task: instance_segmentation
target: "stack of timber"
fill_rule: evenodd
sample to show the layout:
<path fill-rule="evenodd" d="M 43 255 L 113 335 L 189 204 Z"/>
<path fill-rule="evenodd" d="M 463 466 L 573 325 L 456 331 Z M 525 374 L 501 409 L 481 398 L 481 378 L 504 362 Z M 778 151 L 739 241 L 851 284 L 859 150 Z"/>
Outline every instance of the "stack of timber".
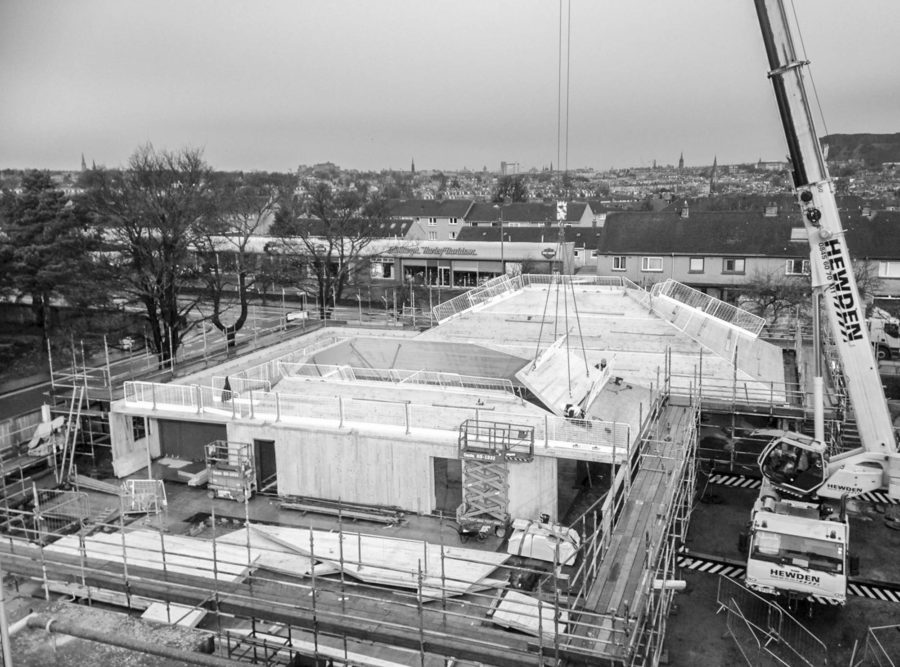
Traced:
<path fill-rule="evenodd" d="M 205 486 L 209 482 L 210 472 L 208 468 L 198 472 L 184 471 L 179 471 L 178 476 L 185 478 L 188 486 L 197 487 Z"/>
<path fill-rule="evenodd" d="M 421 584 L 422 597 L 433 599 L 464 594 L 480 590 L 506 587 L 507 579 L 491 578 L 491 574 L 509 559 L 509 554 L 431 544 L 426 542 L 344 532 L 340 533 L 254 524 L 250 530 L 291 551 L 303 554 L 342 570 L 344 574 L 366 583 L 417 590 Z"/>
<path fill-rule="evenodd" d="M 127 558 L 127 565 L 174 573 L 188 574 L 217 580 L 221 582 L 238 582 L 243 580 L 253 565 L 252 552 L 248 553 L 247 549 L 227 544 L 219 545 L 202 539 L 173 535 L 165 535 L 157 531 L 142 529 L 129 532 L 100 533 L 84 538 L 84 558 L 121 563 Z M 46 547 L 46 551 L 71 555 L 80 557 L 82 553 L 77 535 L 69 535 Z"/>
<path fill-rule="evenodd" d="M 404 511 L 396 507 L 364 505 L 316 498 L 296 497 L 286 497 L 280 504 L 280 508 L 308 513 L 307 512 L 337 516 L 351 520 L 361 520 L 392 525 L 399 525 L 404 519 Z"/>

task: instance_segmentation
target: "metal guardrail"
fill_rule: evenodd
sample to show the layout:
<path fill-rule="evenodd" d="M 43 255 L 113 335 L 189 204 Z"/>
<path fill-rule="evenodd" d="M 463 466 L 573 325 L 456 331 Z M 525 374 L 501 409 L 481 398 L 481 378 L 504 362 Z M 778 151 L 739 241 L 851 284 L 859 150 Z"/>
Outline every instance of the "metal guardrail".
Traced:
<path fill-rule="evenodd" d="M 512 277 L 504 275 L 492 279 L 479 286 L 436 306 L 431 310 L 437 322 L 442 322 L 452 317 L 501 295 L 522 288 L 521 276 Z"/>
<path fill-rule="evenodd" d="M 340 365 L 279 362 L 278 369 L 281 377 L 299 377 L 328 378 L 349 381 L 371 381 L 398 384 L 430 385 L 448 388 L 471 388 L 498 391 L 514 394 L 514 387 L 511 380 L 436 371 L 401 369 L 378 369 Z M 264 387 L 251 387 L 256 390 Z"/>
<path fill-rule="evenodd" d="M 615 276 L 590 276 L 551 274 L 521 274 L 514 276 L 500 276 L 490 280 L 482 285 L 438 305 L 431 309 L 435 319 L 440 323 L 452 317 L 504 294 L 531 286 L 570 285 L 624 288 L 630 292 L 647 293 L 629 279 Z M 644 302 L 641 297 L 637 301 Z"/>
<path fill-rule="evenodd" d="M 792 616 L 780 607 L 763 598 L 733 579 L 720 574 L 717 591 L 718 612 L 725 610 L 729 615 L 727 622 L 730 631 L 736 628 L 745 628 L 750 630 L 754 636 L 760 655 L 764 655 L 787 667 L 800 664 L 815 667 L 827 665 L 828 652 L 825 644 L 810 632 Z M 733 634 L 739 647 L 743 651 L 742 642 Z"/>
<path fill-rule="evenodd" d="M 864 665 L 876 665 L 880 667 L 897 667 L 900 663 L 900 624 L 887 626 L 869 627 L 867 631 L 862 659 L 858 662 L 852 662 L 850 667 L 860 667 Z"/>
<path fill-rule="evenodd" d="M 669 278 L 663 282 L 654 284 L 650 293 L 655 297 L 664 296 L 684 304 L 722 321 L 741 328 L 755 336 L 759 335 L 766 323 L 765 319 L 710 296 Z"/>
<path fill-rule="evenodd" d="M 394 426 L 408 434 L 413 428 L 457 432 L 459 424 L 482 413 L 478 408 L 443 406 L 377 399 L 300 395 L 250 390 L 241 393 L 211 386 L 165 384 L 135 381 L 125 383 L 125 404 L 131 408 L 208 414 L 217 418 L 252 419 L 287 422 L 311 419 L 341 428 L 350 423 Z M 490 411 L 491 419 L 523 424 L 535 429 L 536 449 L 577 450 L 577 458 L 621 461 L 627 456 L 632 446 L 632 431 L 629 424 L 614 421 L 583 419 L 571 420 L 550 415 L 528 415 L 519 413 Z"/>

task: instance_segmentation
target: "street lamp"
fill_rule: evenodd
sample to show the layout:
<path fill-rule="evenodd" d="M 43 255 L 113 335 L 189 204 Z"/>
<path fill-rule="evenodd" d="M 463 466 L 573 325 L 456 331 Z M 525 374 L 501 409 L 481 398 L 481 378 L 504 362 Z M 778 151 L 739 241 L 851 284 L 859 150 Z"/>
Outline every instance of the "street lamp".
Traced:
<path fill-rule="evenodd" d="M 500 236 L 500 251 L 501 271 L 501 275 L 505 274 L 505 264 L 504 241 L 503 216 L 502 202 L 495 205 L 499 212 L 499 219 L 498 217 Z"/>

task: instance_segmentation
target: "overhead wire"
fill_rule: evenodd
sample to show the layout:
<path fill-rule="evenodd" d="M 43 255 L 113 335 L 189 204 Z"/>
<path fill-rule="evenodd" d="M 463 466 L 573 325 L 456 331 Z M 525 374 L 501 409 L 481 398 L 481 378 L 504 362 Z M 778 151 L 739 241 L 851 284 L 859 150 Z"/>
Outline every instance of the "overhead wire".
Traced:
<path fill-rule="evenodd" d="M 791 8 L 794 19 L 794 25 L 799 39 L 804 61 L 807 61 L 807 69 L 811 86 L 813 91 L 819 116 L 821 120 L 825 136 L 829 135 L 823 109 L 820 100 L 810 62 L 806 50 L 800 23 L 798 17 L 794 0 L 791 0 Z"/>
<path fill-rule="evenodd" d="M 559 0 L 558 40 L 557 129 L 557 157 L 556 170 L 558 190 L 568 201 L 568 193 L 564 188 L 564 177 L 568 171 L 571 86 L 571 45 L 572 13 L 571 0 Z M 573 282 L 568 280 L 569 287 L 567 291 L 560 272 L 552 272 L 544 307 L 532 368 L 536 364 L 540 351 L 545 321 L 549 307 L 550 296 L 555 287 L 555 298 L 553 340 L 559 336 L 560 314 L 560 288 L 562 288 L 562 320 L 564 327 L 568 384 L 570 396 L 572 390 L 570 345 L 568 326 L 568 294 L 571 293 L 578 335 L 585 364 L 586 374 L 589 370 Z M 565 261 L 565 218 L 558 219 L 559 230 L 555 255 Z M 563 75 L 563 65 L 565 61 L 565 77 Z M 565 93 L 563 93 L 563 83 L 565 78 Z M 563 26 L 565 12 L 565 34 Z"/>

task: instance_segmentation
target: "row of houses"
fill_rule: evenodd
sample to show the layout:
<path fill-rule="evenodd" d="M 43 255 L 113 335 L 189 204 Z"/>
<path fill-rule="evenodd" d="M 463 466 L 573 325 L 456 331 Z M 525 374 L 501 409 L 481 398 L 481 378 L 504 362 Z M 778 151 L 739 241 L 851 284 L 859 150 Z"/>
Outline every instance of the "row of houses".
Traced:
<path fill-rule="evenodd" d="M 722 300 L 732 300 L 745 284 L 760 277 L 801 276 L 809 274 L 809 243 L 796 208 L 785 201 L 723 211 L 679 202 L 659 211 L 608 211 L 590 202 L 569 202 L 561 205 L 538 203 L 495 205 L 462 200 L 433 201 L 425 200 L 394 204 L 390 218 L 374 228 L 377 238 L 366 247 L 365 268 L 358 273 L 358 280 L 371 286 L 389 287 L 410 282 L 466 289 L 503 274 L 560 272 L 623 276 L 644 287 L 672 278 Z M 841 212 L 851 254 L 873 279 L 870 293 L 882 297 L 900 297 L 900 211 L 875 211 L 851 199 Z M 274 241 L 261 236 L 258 247 Z"/>

